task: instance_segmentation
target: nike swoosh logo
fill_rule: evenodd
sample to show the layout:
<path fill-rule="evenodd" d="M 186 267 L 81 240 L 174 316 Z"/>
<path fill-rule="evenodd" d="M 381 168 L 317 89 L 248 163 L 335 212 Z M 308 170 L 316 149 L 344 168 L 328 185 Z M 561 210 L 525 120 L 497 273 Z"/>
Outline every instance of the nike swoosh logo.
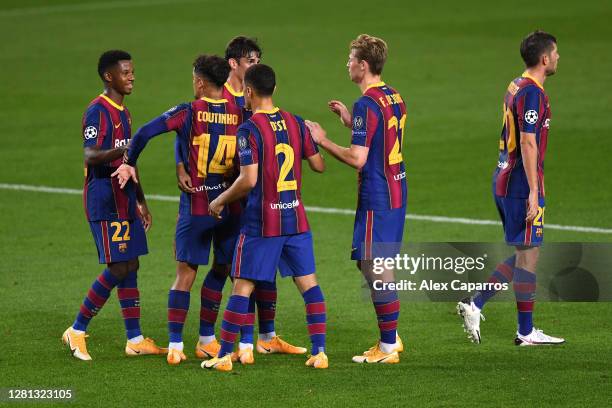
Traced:
<path fill-rule="evenodd" d="M 137 354 L 140 354 L 141 352 L 141 351 L 133 349 L 132 347 L 129 347 L 130 349 L 131 350 Z"/>
<path fill-rule="evenodd" d="M 121 123 L 120 123 L 116 125 L 115 124 L 115 128 L 119 128 L 121 125 Z"/>
<path fill-rule="evenodd" d="M 269 353 L 271 352 L 271 348 L 269 349 L 262 346 L 261 347 L 262 349 Z"/>

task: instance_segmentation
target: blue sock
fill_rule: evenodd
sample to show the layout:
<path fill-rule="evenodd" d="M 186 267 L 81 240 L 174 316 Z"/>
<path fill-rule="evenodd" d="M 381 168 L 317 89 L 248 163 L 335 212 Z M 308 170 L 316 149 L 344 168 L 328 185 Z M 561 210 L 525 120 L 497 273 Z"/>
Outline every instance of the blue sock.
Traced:
<path fill-rule="evenodd" d="M 325 352 L 326 342 L 326 306 L 323 294 L 319 286 L 318 285 L 309 289 L 302 294 L 305 304 L 308 329 L 312 345 L 311 352 L 312 355 L 316 355 L 320 352 Z"/>
<path fill-rule="evenodd" d="M 227 275 L 217 274 L 211 269 L 206 276 L 201 291 L 200 325 L 199 332 L 199 336 L 211 336 L 215 334 L 215 326 L 222 297 L 222 291 L 227 279 Z"/>
<path fill-rule="evenodd" d="M 182 333 L 188 310 L 189 310 L 190 298 L 190 292 L 175 290 L 170 290 L 168 300 L 168 321 L 169 341 L 172 343 L 178 343 L 182 342 Z"/>
<path fill-rule="evenodd" d="M 109 269 L 107 267 L 96 279 L 89 290 L 87 295 L 83 301 L 72 327 L 76 330 L 86 331 L 91 320 L 99 311 L 103 306 L 109 297 L 112 290 L 118 283 L 118 280 L 111 274 Z"/>
<path fill-rule="evenodd" d="M 527 335 L 531 333 L 533 329 L 533 322 L 532 315 L 535 302 L 536 284 L 536 274 L 520 268 L 515 268 L 514 273 L 514 280 L 513 285 L 517 306 L 517 310 L 518 330 L 521 335 Z"/>
<path fill-rule="evenodd" d="M 249 302 L 246 316 L 243 324 L 240 329 L 240 333 L 241 337 L 240 342 L 247 344 L 253 344 L 254 340 L 254 327 L 255 305 L 255 295 L 253 292 L 249 298 Z"/>
<path fill-rule="evenodd" d="M 512 281 L 513 277 L 513 272 L 516 256 L 514 255 L 505 260 L 504 262 L 497 265 L 495 270 L 488 279 L 487 283 L 508 283 Z M 476 293 L 473 299 L 475 305 L 481 310 L 486 302 L 498 292 L 494 289 L 490 289 L 489 290 L 485 290 Z"/>
<path fill-rule="evenodd" d="M 372 294 L 373 302 L 377 318 L 380 334 L 380 341 L 389 344 L 395 344 L 397 336 L 397 328 L 400 309 L 400 302 L 396 290 L 388 290 L 386 291 L 376 291 Z"/>
<path fill-rule="evenodd" d="M 141 335 L 140 320 L 140 308 L 139 291 L 137 285 L 137 271 L 131 271 L 126 277 L 126 278 L 117 285 L 117 293 L 120 303 L 126 331 L 126 335 L 128 339 L 131 339 Z"/>
<path fill-rule="evenodd" d="M 221 348 L 218 355 L 220 358 L 232 352 L 234 348 L 234 344 L 238 333 L 245 319 L 249 304 L 249 298 L 244 296 L 232 295 L 229 300 L 226 309 L 224 313 L 220 336 L 221 340 Z"/>
<path fill-rule="evenodd" d="M 259 328 L 259 333 L 270 333 L 275 332 L 275 312 L 277 297 L 277 291 L 276 282 L 259 281 L 256 285 L 255 290 Z"/>

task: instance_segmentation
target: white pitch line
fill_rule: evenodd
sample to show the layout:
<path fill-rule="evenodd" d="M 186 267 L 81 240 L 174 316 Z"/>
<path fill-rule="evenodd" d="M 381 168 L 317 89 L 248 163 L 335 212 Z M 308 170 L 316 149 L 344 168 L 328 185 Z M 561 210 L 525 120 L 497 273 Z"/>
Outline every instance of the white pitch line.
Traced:
<path fill-rule="evenodd" d="M 405 219 L 442 223 L 448 223 L 474 225 L 495 226 L 501 225 L 500 221 L 454 217 L 426 215 L 407 214 Z M 14 184 L 0 183 L 0 189 L 22 191 L 49 193 L 72 195 L 81 195 L 83 190 L 67 188 L 61 188 L 45 186 L 39 186 L 20 184 Z M 580 226 L 573 226 L 553 224 L 546 224 L 547 229 L 589 233 L 612 234 L 612 229 Z M 350 209 L 332 208 L 325 207 L 307 206 L 306 208 L 309 212 L 345 215 L 354 215 L 355 211 Z M 179 196 L 147 194 L 147 199 L 154 201 L 179 202 Z"/>

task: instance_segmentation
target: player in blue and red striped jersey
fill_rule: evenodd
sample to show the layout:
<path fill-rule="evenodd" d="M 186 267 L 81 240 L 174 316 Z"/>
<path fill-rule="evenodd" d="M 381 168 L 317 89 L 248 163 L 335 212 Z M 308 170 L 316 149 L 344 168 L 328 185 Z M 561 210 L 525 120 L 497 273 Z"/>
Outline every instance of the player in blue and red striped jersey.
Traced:
<path fill-rule="evenodd" d="M 147 253 L 145 230 L 150 228 L 152 220 L 141 186 L 131 183 L 122 190 L 116 180 L 111 178 L 111 174 L 120 164 L 131 137 L 131 120 L 129 112 L 123 104 L 124 96 L 132 93 L 134 78 L 133 64 L 130 56 L 126 51 L 115 50 L 102 53 L 98 63 L 98 73 L 104 83 L 104 92 L 90 103 L 83 117 L 82 125 L 85 160 L 85 182 L 83 195 L 85 210 L 98 252 L 99 262 L 108 266 L 93 284 L 82 304 L 73 325 L 64 332 L 62 339 L 69 347 L 74 357 L 83 360 L 92 360 L 86 348 L 85 333 L 91 320 L 105 304 L 113 288 L 117 288 L 128 339 L 125 349 L 127 355 L 161 354 L 165 351 L 156 346 L 153 340 L 142 336 L 140 328 L 140 318 L 139 291 L 137 285 L 138 257 Z"/>
<path fill-rule="evenodd" d="M 232 361 L 230 357 L 237 334 L 247 315 L 249 299 L 258 281 L 273 282 L 278 267 L 282 276 L 291 276 L 302 294 L 306 307 L 308 328 L 312 344 L 312 353 L 305 365 L 317 368 L 327 368 L 328 362 L 325 350 L 326 316 L 325 300 L 316 278 L 312 238 L 301 195 L 301 160 L 306 159 L 313 171 L 324 172 L 324 163 L 304 122 L 300 117 L 274 107 L 272 97 L 276 84 L 274 71 L 266 65 L 258 64 L 249 68 L 245 74 L 245 93 L 247 105 L 253 109 L 254 115 L 241 126 L 238 132 L 238 142 L 240 158 L 240 175 L 230 188 L 214 200 L 209 207 L 211 214 L 222 218 L 226 205 L 247 196 L 247 203 L 244 211 L 240 236 L 237 243 L 232 264 L 233 290 L 225 311 L 221 331 L 221 349 L 217 358 L 202 362 L 202 367 L 228 371 L 232 370 Z"/>
<path fill-rule="evenodd" d="M 551 115 L 549 100 L 543 88 L 544 80 L 556 72 L 559 56 L 555 37 L 542 31 L 537 31 L 527 36 L 521 43 L 520 52 L 526 66 L 526 71 L 510 83 L 505 94 L 503 108 L 504 114 L 502 131 L 499 143 L 499 160 L 493 176 L 493 195 L 502 221 L 506 243 L 515 247 L 515 254 L 499 265 L 489 279 L 490 283 L 513 283 L 518 313 L 518 329 L 515 340 L 517 346 L 562 344 L 564 339 L 550 336 L 533 327 L 532 314 L 535 301 L 537 261 L 544 234 L 545 189 L 544 184 L 544 161 Z M 481 311 L 487 301 L 495 294 L 495 289 L 476 293 L 472 298 L 463 299 L 457 306 L 458 313 L 462 316 L 465 330 L 472 342 L 481 343 L 480 329 Z"/>
<path fill-rule="evenodd" d="M 263 282 L 258 282 L 250 301 L 247 321 L 241 329 L 241 337 L 239 345 L 239 351 L 243 362 L 249 360 L 249 348 L 252 352 L 254 337 L 254 313 L 256 304 L 259 324 L 259 331 L 256 350 L 261 353 L 288 353 L 293 354 L 306 352 L 305 348 L 292 346 L 276 335 L 275 328 L 275 317 L 277 293 L 276 282 Z M 208 353 L 216 353 L 220 346 L 215 337 L 215 326 L 222 297 L 222 291 L 230 271 L 230 265 L 219 264 L 213 256 L 213 263 L 211 269 L 204 279 L 201 292 L 200 335 L 199 347 L 195 354 Z M 262 51 L 255 39 L 241 36 L 232 39 L 228 44 L 225 50 L 225 58 L 231 68 L 229 76 L 223 88 L 222 98 L 243 108 L 245 107 L 243 88 L 244 73 L 251 66 L 260 62 Z M 176 171 L 179 188 L 183 191 L 189 192 L 191 188 L 191 180 L 184 167 L 183 152 L 179 149 L 178 138 L 175 144 Z M 230 216 L 240 217 L 241 207 L 239 202 L 231 203 L 229 208 Z M 245 109 L 243 115 L 246 121 L 251 115 L 251 110 Z"/>
<path fill-rule="evenodd" d="M 397 334 L 397 323 L 400 307 L 396 291 L 386 290 L 376 291 L 372 285 L 373 280 L 394 281 L 393 270 L 388 270 L 381 275 L 373 275 L 372 259 L 382 257 L 394 257 L 399 253 L 403 236 L 407 197 L 406 176 L 402 153 L 406 115 L 406 106 L 400 94 L 381 80 L 381 75 L 387 55 L 387 44 L 381 39 L 363 34 L 350 43 L 350 52 L 347 66 L 351 80 L 361 88 L 362 96 L 355 102 L 351 116 L 345 105 L 335 100 L 329 103 L 330 110 L 339 115 L 343 125 L 352 129 L 351 146 L 347 148 L 339 146 L 328 139 L 325 132 L 317 123 L 307 122 L 315 141 L 337 159 L 359 170 L 359 183 L 358 199 L 353 238 L 351 259 L 357 260 L 357 265 L 370 285 L 371 295 L 378 321 L 380 338 L 376 345 L 361 355 L 353 356 L 353 361 L 361 363 L 397 363 L 403 346 Z"/>

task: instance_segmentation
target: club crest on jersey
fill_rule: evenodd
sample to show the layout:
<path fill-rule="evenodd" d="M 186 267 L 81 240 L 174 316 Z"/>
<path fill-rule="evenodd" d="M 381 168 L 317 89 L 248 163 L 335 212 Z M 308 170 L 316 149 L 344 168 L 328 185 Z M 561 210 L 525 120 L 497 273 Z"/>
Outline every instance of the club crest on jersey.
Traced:
<path fill-rule="evenodd" d="M 353 128 L 356 129 L 361 129 L 363 126 L 363 117 L 359 116 L 355 116 L 353 120 Z"/>
<path fill-rule="evenodd" d="M 127 250 L 127 243 L 120 243 L 118 247 L 119 252 L 121 253 L 125 253 Z"/>
<path fill-rule="evenodd" d="M 528 110 L 525 114 L 525 121 L 530 124 L 535 124 L 538 120 L 538 113 L 534 110 Z"/>
<path fill-rule="evenodd" d="M 85 128 L 83 135 L 86 140 L 93 139 L 97 137 L 98 131 L 95 126 L 89 126 Z"/>

